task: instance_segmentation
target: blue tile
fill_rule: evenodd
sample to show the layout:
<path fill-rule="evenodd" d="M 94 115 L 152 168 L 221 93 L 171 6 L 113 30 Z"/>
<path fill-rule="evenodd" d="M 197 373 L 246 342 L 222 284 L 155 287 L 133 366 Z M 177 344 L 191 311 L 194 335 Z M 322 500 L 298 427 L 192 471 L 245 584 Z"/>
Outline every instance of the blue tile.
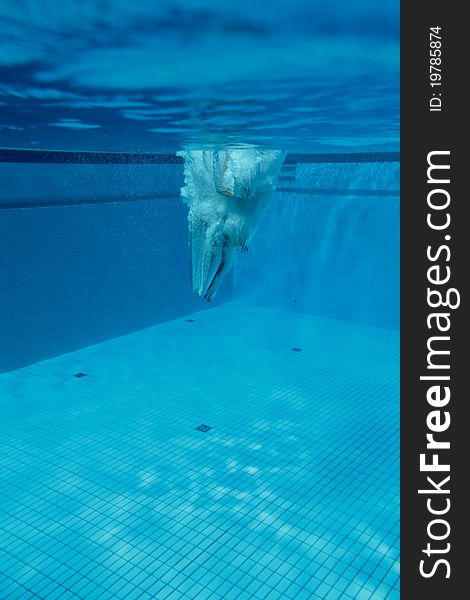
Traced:
<path fill-rule="evenodd" d="M 398 599 L 398 490 L 398 336 L 395 331 L 266 308 L 244 307 L 233 302 L 197 314 L 204 335 L 195 339 L 195 330 L 174 320 L 0 376 L 0 437 L 4 442 L 0 488 L 1 545 L 9 551 L 1 566 L 10 583 L 5 589 L 14 598 L 44 592 L 55 598 L 58 589 L 89 598 L 153 598 L 165 594 L 169 600 L 197 600 L 208 593 L 226 600 L 306 600 L 316 593 L 328 600 L 374 594 Z M 285 349 L 293 330 L 298 347 L 310 347 L 299 360 Z M 80 368 L 94 374 L 82 385 L 76 385 L 70 375 Z M 194 429 L 201 419 L 217 425 L 207 436 Z"/>

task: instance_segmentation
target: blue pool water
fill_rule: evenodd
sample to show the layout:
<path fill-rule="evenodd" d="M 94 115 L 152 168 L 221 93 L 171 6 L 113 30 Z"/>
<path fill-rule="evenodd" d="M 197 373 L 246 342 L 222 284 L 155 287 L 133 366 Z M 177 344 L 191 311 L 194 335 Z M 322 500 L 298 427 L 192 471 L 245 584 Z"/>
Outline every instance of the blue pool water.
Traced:
<path fill-rule="evenodd" d="M 247 307 L 230 303 L 8 373 L 0 379 L 2 420 L 2 459 L 0 547 L 2 570 L 0 598 L 225 598 L 229 599 L 398 598 L 398 331 L 267 308 Z M 206 433 L 196 430 L 201 423 L 213 428 Z"/>
<path fill-rule="evenodd" d="M 2 275 L 0 410 L 0 513 L 0 598 L 236 599 L 399 598 L 398 377 L 398 163 L 392 162 L 304 163 L 283 166 L 278 190 L 247 254 L 239 257 L 212 306 L 194 296 L 189 282 L 186 209 L 180 199 L 165 191 L 182 179 L 182 166 L 155 167 L 163 198 L 99 201 L 98 190 L 85 188 L 90 176 L 75 166 L 74 187 L 54 204 L 50 189 L 67 189 L 68 165 L 54 165 L 28 207 L 28 195 L 9 193 L 9 208 L 1 209 Z M 102 192 L 113 193 L 112 167 L 93 167 L 105 184 Z M 25 173 L 36 175 L 38 167 L 17 165 Z M 321 178 L 321 187 L 315 189 L 309 177 Z"/>
<path fill-rule="evenodd" d="M 204 0 L 153 2 L 70 0 L 63 2 L 10 1 L 0 4 L 0 559 L 0 600 L 340 600 L 399 600 L 399 274 L 398 3 L 297 0 L 290 3 Z M 211 304 L 195 295 L 191 286 L 188 208 L 179 195 L 185 179 L 181 149 L 257 147 L 286 153 L 276 188 L 246 254 L 239 251 Z"/>
<path fill-rule="evenodd" d="M 318 152 L 399 149 L 399 2 L 392 1 L 358 0 L 352 4 L 347 0 L 293 0 L 289 2 L 238 0 L 166 0 L 158 3 L 153 0 L 69 0 L 59 3 L 49 0 L 4 0 L 0 7 L 0 146 L 91 150 L 176 151 L 185 143 L 256 143 L 293 152 Z"/>

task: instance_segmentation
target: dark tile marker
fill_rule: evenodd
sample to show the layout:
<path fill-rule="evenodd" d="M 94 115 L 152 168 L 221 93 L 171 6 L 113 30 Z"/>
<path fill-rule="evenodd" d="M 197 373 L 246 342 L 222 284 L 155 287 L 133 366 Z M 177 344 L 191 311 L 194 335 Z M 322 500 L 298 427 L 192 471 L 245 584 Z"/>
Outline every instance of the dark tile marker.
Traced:
<path fill-rule="evenodd" d="M 204 424 L 202 424 L 197 427 L 196 426 L 196 430 L 203 432 L 207 432 L 213 428 Z"/>
<path fill-rule="evenodd" d="M 79 378 L 85 377 L 86 375 L 86 373 L 80 372 L 75 374 L 74 373 L 74 377 Z"/>
<path fill-rule="evenodd" d="M 293 347 L 292 350 L 293 351 L 297 352 L 301 352 L 302 350 L 302 348 L 297 347 Z"/>

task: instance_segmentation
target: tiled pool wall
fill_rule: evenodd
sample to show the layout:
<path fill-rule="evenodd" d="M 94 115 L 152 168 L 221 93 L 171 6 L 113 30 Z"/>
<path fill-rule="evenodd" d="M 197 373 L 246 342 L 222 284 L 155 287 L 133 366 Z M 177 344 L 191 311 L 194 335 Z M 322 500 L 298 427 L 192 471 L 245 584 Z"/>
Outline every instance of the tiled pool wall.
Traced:
<path fill-rule="evenodd" d="M 186 208 L 179 198 L 182 175 L 182 164 L 42 164 L 0 163 L 0 373 L 231 300 L 393 328 L 398 327 L 398 254 L 399 234 L 398 163 L 395 157 L 382 163 L 372 156 L 360 155 L 362 160 L 330 162 L 297 162 L 287 160 L 282 170 L 278 191 L 251 245 L 249 253 L 238 258 L 233 273 L 227 276 L 212 306 L 194 296 L 189 280 Z"/>
<path fill-rule="evenodd" d="M 262 305 L 316 315 L 395 329 L 399 328 L 399 163 L 396 159 L 386 162 L 321 162 L 306 164 L 284 165 L 279 182 L 279 189 L 250 246 L 248 254 L 239 257 L 235 267 L 234 300 L 250 304 Z"/>
<path fill-rule="evenodd" d="M 181 165 L 115 165 L 7 164 L 0 164 L 1 191 L 0 196 L 0 372 L 7 371 L 202 309 L 209 306 L 193 294 L 189 280 L 186 208 L 179 198 L 182 170 Z M 232 299 L 231 276 L 227 278 L 215 304 Z"/>

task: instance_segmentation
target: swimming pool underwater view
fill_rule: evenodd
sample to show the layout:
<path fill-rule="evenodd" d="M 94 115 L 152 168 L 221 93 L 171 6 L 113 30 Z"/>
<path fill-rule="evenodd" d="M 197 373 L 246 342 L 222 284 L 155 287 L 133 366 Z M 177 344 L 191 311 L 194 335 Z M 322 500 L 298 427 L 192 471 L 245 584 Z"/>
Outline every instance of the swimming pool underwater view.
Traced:
<path fill-rule="evenodd" d="M 71 0 L 60 2 L 10 1 L 1 5 L 0 105 L 0 600 L 52 599 L 112 600 L 397 600 L 399 596 L 399 218 L 398 4 L 361 0 L 352 7 L 346 0 L 279 3 L 210 0 L 154 2 Z"/>
<path fill-rule="evenodd" d="M 0 5 L 1 48 L 0 57 L 0 147 L 147 152 L 176 152 L 186 145 L 255 144 L 291 152 L 397 151 L 399 143 L 399 3 L 392 1 L 359 0 L 352 4 L 346 0 L 293 0 L 289 2 L 237 0 L 169 0 L 158 2 L 151 0 L 65 0 L 59 3 L 52 0 L 4 0 Z"/>
<path fill-rule="evenodd" d="M 273 309 L 226 304 L 3 375 L 0 383 L 2 394 L 2 466 L 0 539 L 2 574 L 1 598 L 225 598 L 230 599 L 399 598 L 398 587 L 398 335 L 397 331 Z"/>
<path fill-rule="evenodd" d="M 96 191 L 84 200 L 90 174 L 73 165 L 74 188 L 67 187 L 67 165 L 63 165 L 59 183 L 69 190 L 68 204 L 51 202 L 55 165 L 43 190 L 36 190 L 35 203 L 25 208 L 26 195 L 18 191 L 19 208 L 2 209 L 2 370 L 11 370 L 0 376 L 1 452 L 0 598 L 293 598 L 398 598 L 399 480 L 397 193 L 398 162 L 285 163 L 275 195 L 247 253 L 239 255 L 211 305 L 195 296 L 190 286 L 187 211 L 180 199 L 168 193 L 173 177 L 182 184 L 182 165 L 154 166 L 165 199 L 96 202 Z M 112 166 L 92 166 L 107 193 L 113 190 Z M 34 178 L 38 167 L 19 165 Z M 310 189 L 311 181 L 321 181 L 321 189 Z M 334 158 L 352 161 L 359 155 Z"/>

